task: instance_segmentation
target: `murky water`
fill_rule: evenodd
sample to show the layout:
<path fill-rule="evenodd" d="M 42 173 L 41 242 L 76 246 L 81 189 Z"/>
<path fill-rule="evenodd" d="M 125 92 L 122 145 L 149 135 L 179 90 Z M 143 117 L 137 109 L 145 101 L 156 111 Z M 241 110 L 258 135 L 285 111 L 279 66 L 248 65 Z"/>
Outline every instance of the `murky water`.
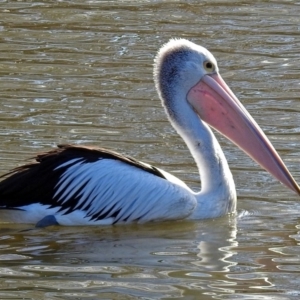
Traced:
<path fill-rule="evenodd" d="M 62 1 L 8 1 L 0 3 L 0 152 L 1 172 L 7 171 L 35 153 L 52 147 L 57 143 L 74 143 L 103 146 L 112 148 L 163 168 L 186 181 L 194 189 L 200 189 L 196 167 L 186 147 L 168 123 L 157 97 L 152 80 L 152 62 L 157 49 L 171 37 L 185 37 L 210 49 L 218 60 L 221 74 L 273 142 L 298 182 L 300 181 L 300 59 L 300 3 L 295 1 Z M 100 228 L 70 228 L 62 227 L 35 229 L 27 225 L 2 224 L 0 230 L 0 299 L 265 299 L 298 299 L 300 294 L 299 221 L 300 203 L 298 197 L 279 184 L 225 139 L 220 139 L 234 175 L 238 192 L 238 217 L 231 216 L 209 221 L 168 223 Z"/>

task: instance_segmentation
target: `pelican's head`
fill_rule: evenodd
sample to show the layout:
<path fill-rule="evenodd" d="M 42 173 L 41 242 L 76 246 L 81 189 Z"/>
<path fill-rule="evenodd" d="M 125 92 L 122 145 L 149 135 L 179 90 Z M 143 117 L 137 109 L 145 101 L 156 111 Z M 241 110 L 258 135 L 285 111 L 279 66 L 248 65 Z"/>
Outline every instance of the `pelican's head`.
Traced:
<path fill-rule="evenodd" d="M 182 112 L 184 107 L 189 106 L 200 118 L 203 121 L 218 131 L 234 143 L 253 159 L 280 181 L 288 187 L 300 195 L 300 189 L 269 140 L 251 116 L 224 81 L 220 75 L 216 60 L 212 54 L 205 48 L 184 39 L 172 39 L 159 50 L 155 59 L 154 70 L 154 78 L 157 90 L 171 120 L 176 120 Z"/>

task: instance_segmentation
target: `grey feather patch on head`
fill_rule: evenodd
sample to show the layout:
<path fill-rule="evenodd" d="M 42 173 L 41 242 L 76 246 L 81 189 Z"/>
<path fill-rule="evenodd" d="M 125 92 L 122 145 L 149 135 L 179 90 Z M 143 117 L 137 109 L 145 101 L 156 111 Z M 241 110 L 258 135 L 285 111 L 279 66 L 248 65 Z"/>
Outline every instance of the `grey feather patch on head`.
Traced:
<path fill-rule="evenodd" d="M 184 39 L 172 39 L 162 47 L 158 52 L 155 58 L 154 63 L 154 80 L 158 91 L 161 91 L 161 98 L 164 98 L 165 94 L 170 86 L 175 83 L 180 75 L 180 70 L 179 66 L 185 61 L 187 60 L 187 56 L 192 52 L 191 45 L 192 43 Z"/>

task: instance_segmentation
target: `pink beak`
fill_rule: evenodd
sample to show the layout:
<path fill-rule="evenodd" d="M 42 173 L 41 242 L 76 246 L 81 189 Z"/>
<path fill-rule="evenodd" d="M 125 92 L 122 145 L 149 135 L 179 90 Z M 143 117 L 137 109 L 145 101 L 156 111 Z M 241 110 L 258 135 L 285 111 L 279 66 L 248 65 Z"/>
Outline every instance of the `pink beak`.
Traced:
<path fill-rule="evenodd" d="M 189 92 L 187 96 L 188 101 L 199 115 L 201 119 L 225 136 L 239 147 L 266 170 L 286 186 L 300 195 L 300 188 L 288 170 L 280 157 L 268 139 L 258 125 L 230 89 L 219 74 L 217 73 L 212 75 L 205 75 Z"/>

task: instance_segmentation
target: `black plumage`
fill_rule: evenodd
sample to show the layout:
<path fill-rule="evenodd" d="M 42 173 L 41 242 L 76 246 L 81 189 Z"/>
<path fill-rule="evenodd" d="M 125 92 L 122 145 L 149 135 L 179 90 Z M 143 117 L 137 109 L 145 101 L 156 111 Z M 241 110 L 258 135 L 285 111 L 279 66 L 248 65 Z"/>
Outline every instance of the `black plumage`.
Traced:
<path fill-rule="evenodd" d="M 65 192 L 63 188 L 56 196 L 56 192 L 59 187 L 58 184 L 61 177 L 72 165 L 79 163 L 92 163 L 104 159 L 118 160 L 150 173 L 161 178 L 165 178 L 163 174 L 156 168 L 142 163 L 128 156 L 125 156 L 113 151 L 102 148 L 80 146 L 78 145 L 58 145 L 58 147 L 50 151 L 38 155 L 34 158 L 34 162 L 20 166 L 1 176 L 3 179 L 0 183 L 0 209 L 14 209 L 23 206 L 38 203 L 52 207 L 60 206 L 60 211 L 65 211 L 64 214 L 72 212 L 78 203 L 78 199 L 81 192 L 87 183 L 82 184 L 74 194 L 65 201 L 59 201 L 60 196 Z M 104 218 L 108 216 L 109 212 L 102 214 L 98 211 L 97 216 L 90 216 L 95 219 Z M 88 206 L 84 209 L 88 212 Z M 76 209 L 81 209 L 79 205 Z"/>

